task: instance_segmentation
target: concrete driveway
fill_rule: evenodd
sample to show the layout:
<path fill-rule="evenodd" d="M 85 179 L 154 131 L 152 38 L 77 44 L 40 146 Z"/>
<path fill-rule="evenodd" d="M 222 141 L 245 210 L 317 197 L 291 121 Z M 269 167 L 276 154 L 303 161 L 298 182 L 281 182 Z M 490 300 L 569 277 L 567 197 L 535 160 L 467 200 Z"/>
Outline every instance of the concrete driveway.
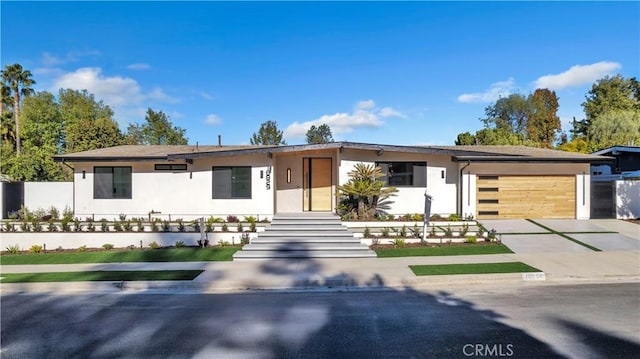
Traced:
<path fill-rule="evenodd" d="M 499 233 L 503 243 L 517 253 L 564 252 L 590 252 L 592 249 L 570 240 L 558 234 L 558 232 L 575 240 L 604 251 L 640 250 L 640 226 L 635 224 L 618 220 L 572 220 L 568 219 L 534 220 L 535 224 L 526 220 L 514 219 L 516 220 L 484 220 L 480 222 L 488 229 L 494 229 Z"/>

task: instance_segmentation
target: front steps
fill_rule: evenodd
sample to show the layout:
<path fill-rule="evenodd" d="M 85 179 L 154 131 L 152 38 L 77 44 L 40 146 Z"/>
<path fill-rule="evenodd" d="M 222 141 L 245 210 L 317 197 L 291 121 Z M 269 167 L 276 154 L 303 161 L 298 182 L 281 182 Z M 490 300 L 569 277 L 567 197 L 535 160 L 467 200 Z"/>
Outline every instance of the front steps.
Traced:
<path fill-rule="evenodd" d="M 274 216 L 271 225 L 269 226 L 241 250 L 234 254 L 234 259 L 261 259 L 284 258 L 353 258 L 376 257 L 376 253 L 372 251 L 349 231 L 346 226 L 342 225 L 340 218 L 332 213 L 292 213 L 290 214 L 278 214 Z"/>

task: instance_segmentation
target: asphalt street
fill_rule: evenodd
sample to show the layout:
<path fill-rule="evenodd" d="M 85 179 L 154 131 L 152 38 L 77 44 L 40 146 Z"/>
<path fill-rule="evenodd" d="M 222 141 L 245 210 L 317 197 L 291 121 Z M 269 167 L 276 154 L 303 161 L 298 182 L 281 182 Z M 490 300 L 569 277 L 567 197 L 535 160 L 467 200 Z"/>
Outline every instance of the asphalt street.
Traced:
<path fill-rule="evenodd" d="M 442 290 L 393 289 L 351 292 L 261 292 L 202 294 L 164 294 L 134 293 L 61 295 L 57 294 L 7 294 L 1 296 L 1 358 L 279 358 L 458 358 L 481 357 L 547 358 L 560 357 L 585 358 L 637 358 L 640 354 L 640 285 L 636 283 L 616 284 L 485 286 L 453 287 Z"/>

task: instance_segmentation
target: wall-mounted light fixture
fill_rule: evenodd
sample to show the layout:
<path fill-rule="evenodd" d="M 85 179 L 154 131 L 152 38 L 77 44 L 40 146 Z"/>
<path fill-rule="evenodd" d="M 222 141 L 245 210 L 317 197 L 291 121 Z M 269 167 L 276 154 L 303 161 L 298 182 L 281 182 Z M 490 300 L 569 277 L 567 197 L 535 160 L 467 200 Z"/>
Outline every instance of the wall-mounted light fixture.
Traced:
<path fill-rule="evenodd" d="M 85 179 L 86 177 L 86 171 L 83 170 L 82 173 L 82 179 Z"/>
<path fill-rule="evenodd" d="M 190 178 L 191 180 L 193 176 L 193 172 L 191 170 L 190 174 Z"/>
<path fill-rule="evenodd" d="M 260 179 L 263 179 L 264 177 L 264 171 L 262 170 L 260 170 Z"/>
<path fill-rule="evenodd" d="M 441 173 L 441 178 L 444 179 L 445 177 L 445 170 L 442 170 Z"/>
<path fill-rule="evenodd" d="M 291 183 L 291 168 L 287 168 L 287 183 Z"/>

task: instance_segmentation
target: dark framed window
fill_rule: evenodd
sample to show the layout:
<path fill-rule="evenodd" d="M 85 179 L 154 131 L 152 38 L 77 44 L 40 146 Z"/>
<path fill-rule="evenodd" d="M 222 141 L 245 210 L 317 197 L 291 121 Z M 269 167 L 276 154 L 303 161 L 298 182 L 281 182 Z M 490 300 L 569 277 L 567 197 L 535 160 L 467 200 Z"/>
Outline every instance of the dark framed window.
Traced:
<path fill-rule="evenodd" d="M 427 166 L 426 162 L 376 162 L 376 166 L 381 167 L 385 176 L 380 179 L 384 181 L 386 186 L 401 187 L 426 187 L 427 170 Z"/>
<path fill-rule="evenodd" d="M 94 199 L 128 199 L 132 198 L 132 167 L 121 166 L 123 167 L 94 167 Z"/>
<path fill-rule="evenodd" d="M 213 180 L 212 199 L 251 199 L 251 167 L 247 166 L 223 167 L 216 166 L 212 168 L 213 170 Z"/>
<path fill-rule="evenodd" d="M 154 169 L 157 171 L 186 171 L 187 169 L 187 164 L 155 164 Z"/>

